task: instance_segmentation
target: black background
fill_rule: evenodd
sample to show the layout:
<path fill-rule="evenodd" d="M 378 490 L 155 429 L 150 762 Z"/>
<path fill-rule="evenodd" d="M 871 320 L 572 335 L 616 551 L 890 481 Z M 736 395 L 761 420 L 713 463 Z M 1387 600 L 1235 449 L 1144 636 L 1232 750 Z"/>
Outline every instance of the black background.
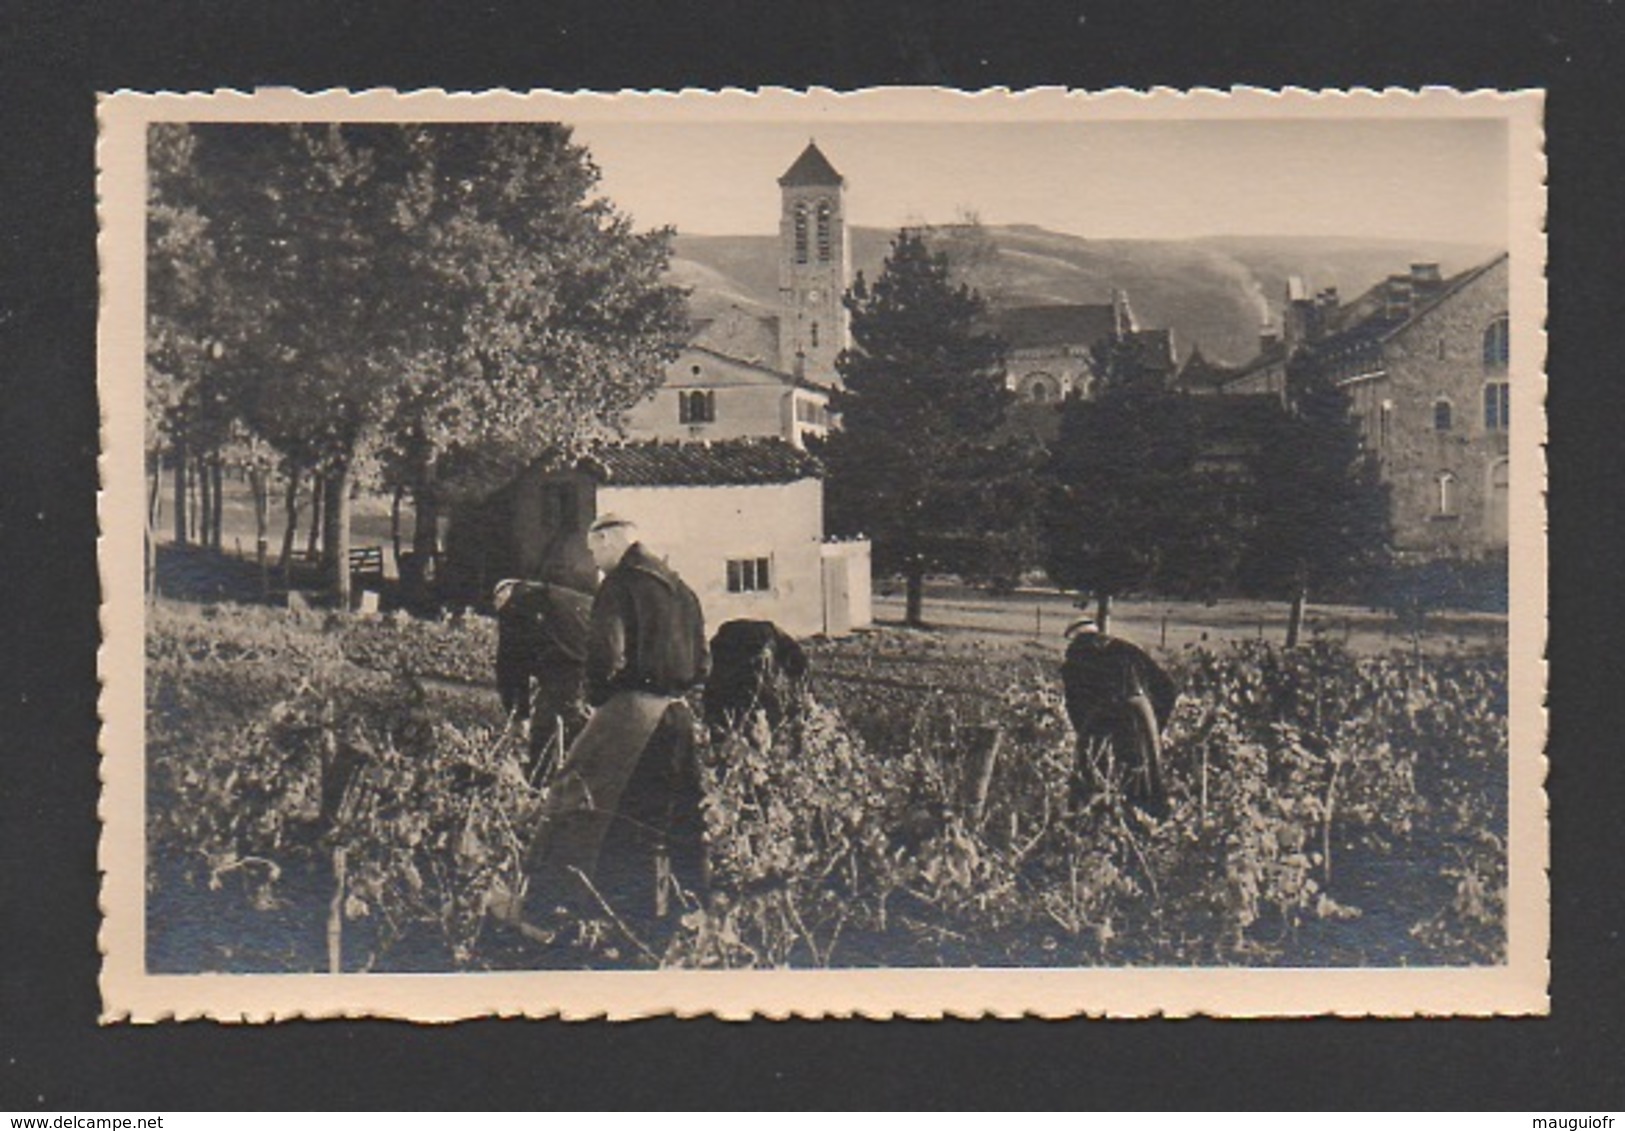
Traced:
<path fill-rule="evenodd" d="M 1613 3 L 1359 3 L 907 4 L 852 0 L 789 6 L 721 0 L 651 4 L 0 4 L 0 430 L 5 666 L 0 794 L 0 1110 L 554 1106 L 1510 1108 L 1571 1110 L 1625 1107 L 1625 996 L 1621 992 L 1625 730 L 1613 642 L 1620 624 L 1622 312 L 1621 20 Z M 980 86 L 1547 87 L 1550 172 L 1551 776 L 1553 887 L 1553 1017 L 1467 1021 L 693 1022 L 583 1023 L 488 1021 L 436 1028 L 374 1022 L 97 1027 L 96 723 L 94 94 L 98 91 L 283 86 L 597 89 L 823 85 L 840 89 L 898 83 Z"/>

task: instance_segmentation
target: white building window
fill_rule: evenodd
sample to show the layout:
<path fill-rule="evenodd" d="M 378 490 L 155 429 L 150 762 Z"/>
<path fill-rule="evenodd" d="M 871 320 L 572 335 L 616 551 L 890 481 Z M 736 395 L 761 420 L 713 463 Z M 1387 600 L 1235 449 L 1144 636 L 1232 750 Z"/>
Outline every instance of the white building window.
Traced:
<path fill-rule="evenodd" d="M 766 557 L 727 560 L 726 566 L 727 592 L 734 593 L 767 592 L 771 587 L 770 559 Z"/>

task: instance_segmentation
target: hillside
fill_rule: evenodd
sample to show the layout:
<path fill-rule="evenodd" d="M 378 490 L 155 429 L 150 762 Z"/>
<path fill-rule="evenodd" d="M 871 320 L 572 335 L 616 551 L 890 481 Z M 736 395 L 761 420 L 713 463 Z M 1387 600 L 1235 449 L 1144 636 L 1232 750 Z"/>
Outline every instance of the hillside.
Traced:
<path fill-rule="evenodd" d="M 1237 363 L 1255 353 L 1259 325 L 1267 307 L 1277 319 L 1287 275 L 1302 275 L 1312 287 L 1336 286 L 1349 298 L 1414 261 L 1439 261 L 1448 275 L 1488 259 L 1497 249 L 1435 242 L 1322 237 L 1216 237 L 1194 240 L 1127 240 L 1089 239 L 1025 225 L 986 227 L 985 232 L 997 252 L 969 274 L 970 281 L 998 305 L 1106 302 L 1113 286 L 1124 288 L 1142 325 L 1172 328 L 1182 358 L 1196 342 L 1210 358 Z M 672 280 L 693 289 L 692 301 L 697 316 L 710 316 L 730 303 L 770 311 L 777 303 L 777 236 L 678 236 Z M 892 232 L 856 227 L 851 232 L 853 268 L 872 277 L 880 270 Z"/>

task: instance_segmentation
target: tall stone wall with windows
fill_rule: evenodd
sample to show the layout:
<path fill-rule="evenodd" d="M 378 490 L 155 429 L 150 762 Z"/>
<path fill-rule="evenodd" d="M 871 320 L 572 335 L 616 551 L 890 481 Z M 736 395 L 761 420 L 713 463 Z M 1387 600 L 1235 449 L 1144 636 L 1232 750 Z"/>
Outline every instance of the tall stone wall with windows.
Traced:
<path fill-rule="evenodd" d="M 1503 389 L 1516 375 L 1508 372 L 1505 329 L 1508 300 L 1508 264 L 1504 256 L 1393 334 L 1382 346 L 1383 378 L 1357 391 L 1356 399 L 1368 444 L 1377 451 L 1390 489 L 1395 542 L 1398 549 L 1429 556 L 1474 557 L 1506 546 L 1508 427 Z"/>

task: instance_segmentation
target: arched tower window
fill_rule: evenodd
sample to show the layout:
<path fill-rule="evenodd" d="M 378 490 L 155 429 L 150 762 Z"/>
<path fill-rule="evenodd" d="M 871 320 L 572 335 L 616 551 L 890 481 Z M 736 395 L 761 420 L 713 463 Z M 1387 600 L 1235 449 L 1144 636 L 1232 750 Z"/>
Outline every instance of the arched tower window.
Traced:
<path fill-rule="evenodd" d="M 694 390 L 678 393 L 679 422 L 686 424 L 710 423 L 715 421 L 715 394 L 711 391 Z"/>
<path fill-rule="evenodd" d="M 795 205 L 793 222 L 794 228 L 794 250 L 796 263 L 805 265 L 808 261 L 808 218 L 806 204 Z"/>
<path fill-rule="evenodd" d="M 1434 431 L 1438 433 L 1447 433 L 1453 430 L 1453 406 L 1447 398 L 1439 398 L 1434 402 L 1433 411 L 1433 423 Z"/>
<path fill-rule="evenodd" d="M 828 201 L 821 201 L 817 207 L 817 242 L 818 260 L 822 263 L 830 262 L 832 255 L 832 209 Z"/>
<path fill-rule="evenodd" d="M 813 320 L 810 325 L 810 346 L 815 349 L 819 347 L 819 323 Z"/>

